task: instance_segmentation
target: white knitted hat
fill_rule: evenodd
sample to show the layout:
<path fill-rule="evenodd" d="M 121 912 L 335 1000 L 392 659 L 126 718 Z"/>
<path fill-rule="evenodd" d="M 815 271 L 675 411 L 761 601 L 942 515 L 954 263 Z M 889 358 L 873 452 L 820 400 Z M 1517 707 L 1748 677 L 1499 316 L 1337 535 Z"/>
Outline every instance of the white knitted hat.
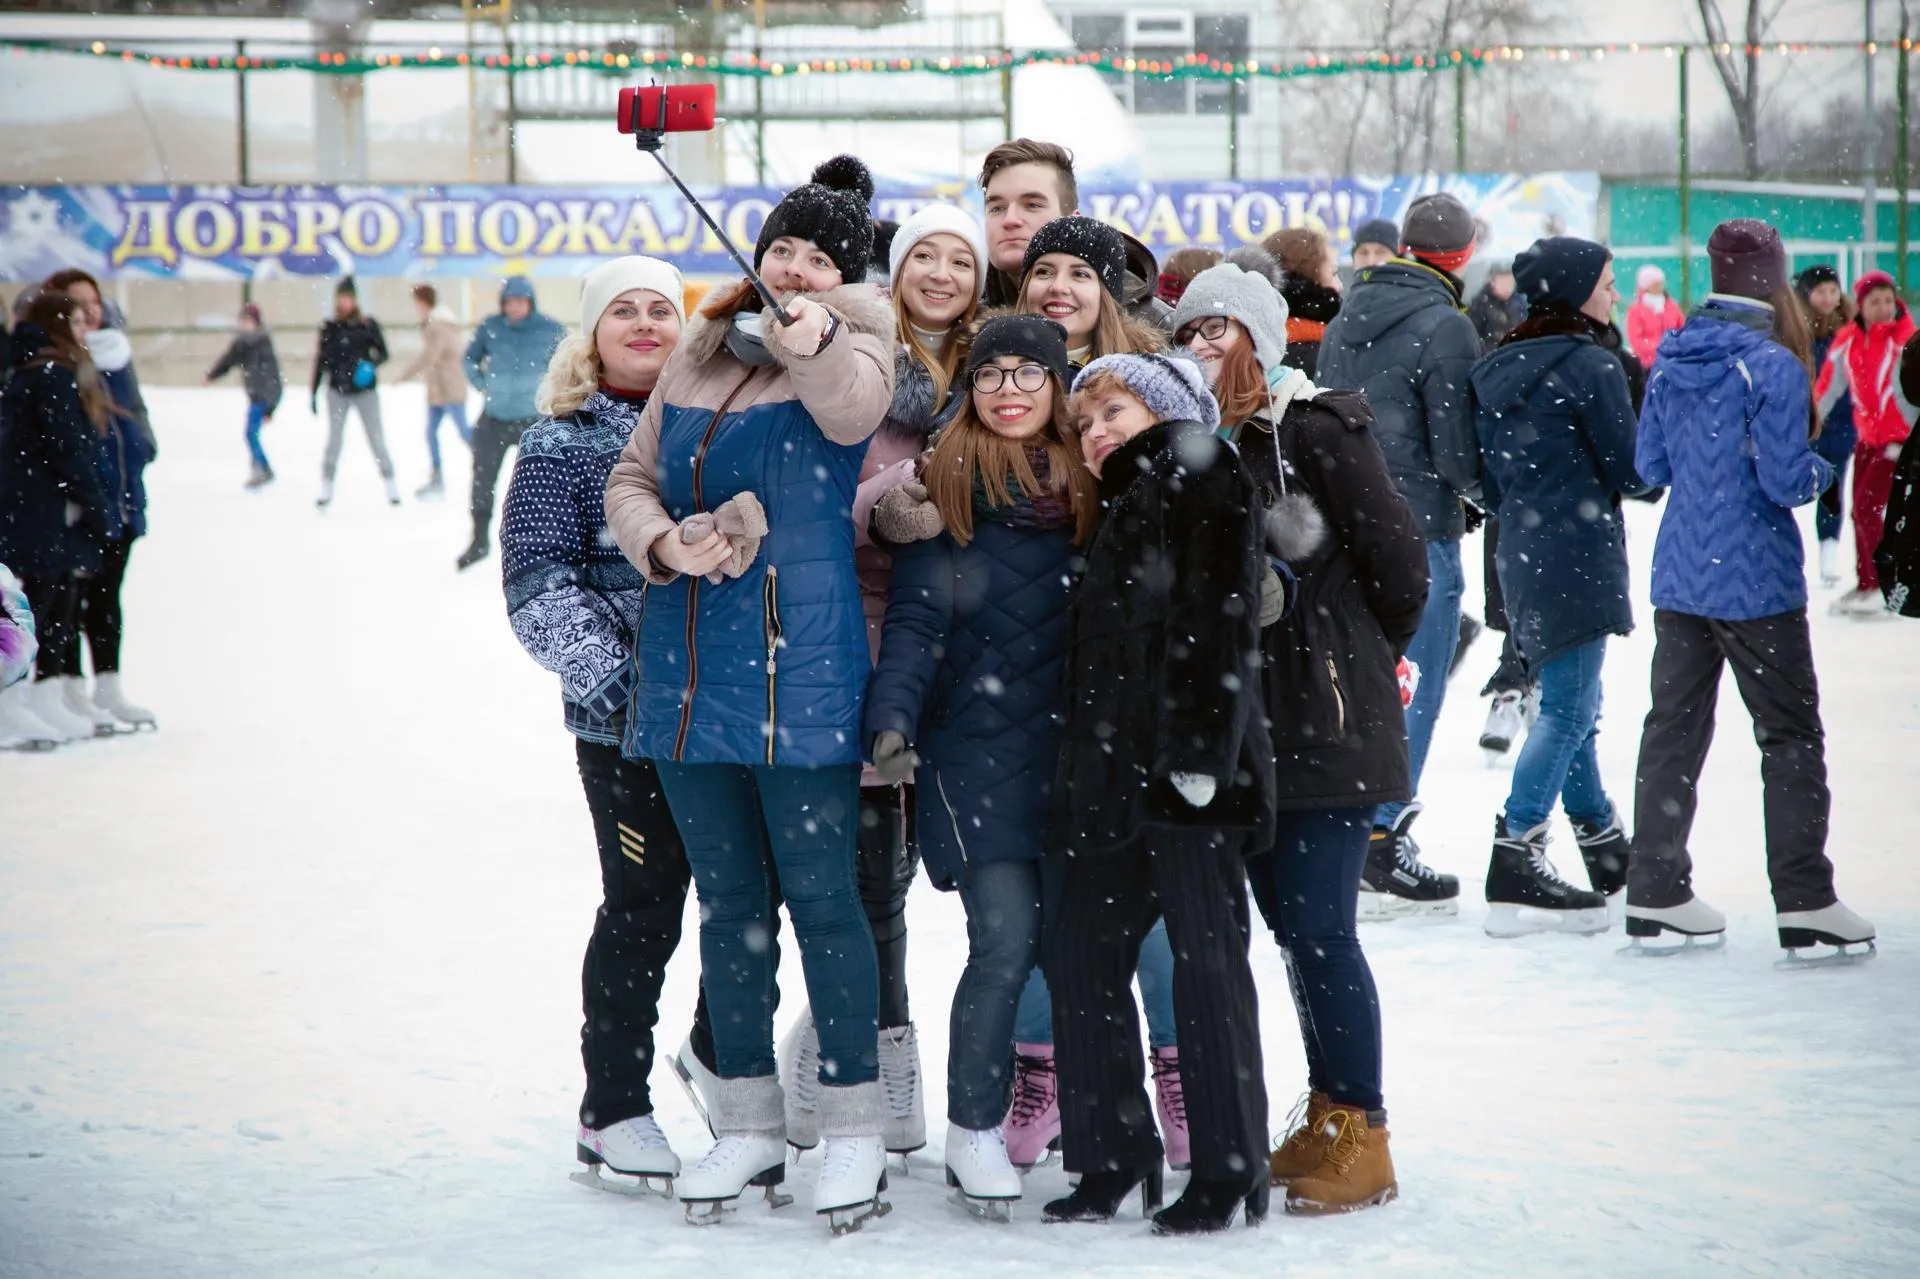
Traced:
<path fill-rule="evenodd" d="M 889 283 L 897 283 L 901 269 L 914 245 L 933 234 L 947 233 L 959 236 L 971 247 L 975 255 L 977 279 L 984 283 L 988 259 L 984 232 L 980 224 L 965 210 L 953 204 L 935 203 L 921 208 L 901 223 L 891 243 L 889 254 Z"/>
<path fill-rule="evenodd" d="M 645 255 L 631 255 L 607 261 L 590 272 L 582 282 L 580 327 L 583 333 L 592 333 L 606 309 L 619 295 L 635 289 L 644 289 L 658 293 L 672 306 L 678 318 L 684 323 L 685 292 L 681 272 L 670 263 Z"/>

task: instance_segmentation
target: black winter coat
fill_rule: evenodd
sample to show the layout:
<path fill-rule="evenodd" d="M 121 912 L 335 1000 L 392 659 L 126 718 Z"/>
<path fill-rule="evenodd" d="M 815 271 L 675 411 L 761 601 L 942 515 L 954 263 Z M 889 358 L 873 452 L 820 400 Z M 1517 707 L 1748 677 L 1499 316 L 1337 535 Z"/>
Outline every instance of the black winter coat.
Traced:
<path fill-rule="evenodd" d="M 1874 557 L 1876 570 L 1891 609 L 1907 617 L 1920 617 L 1920 447 L 1916 447 L 1910 434 L 1896 468 L 1885 518 L 1885 530 Z M 1901 393 L 1909 403 L 1920 404 L 1920 334 L 1913 336 L 1902 349 L 1898 374 Z"/>
<path fill-rule="evenodd" d="M 1501 525 L 1496 566 L 1514 639 L 1536 670 L 1569 650 L 1607 634 L 1630 634 L 1632 623 L 1624 529 L 1618 499 L 1647 491 L 1634 468 L 1637 421 L 1622 363 L 1600 345 L 1583 320 L 1568 316 L 1556 326 L 1560 331 L 1508 342 L 1474 368 L 1472 387 L 1478 431 L 1484 453 L 1484 492 Z M 1543 322 L 1536 316 L 1516 337 Z"/>
<path fill-rule="evenodd" d="M 1247 423 L 1237 433 L 1241 454 L 1254 476 L 1266 515 L 1267 549 L 1287 562 L 1297 578 L 1297 602 L 1289 615 L 1264 632 L 1266 704 L 1276 758 L 1278 808 L 1282 811 L 1365 807 L 1412 798 L 1407 739 L 1396 668 L 1419 626 L 1429 589 L 1425 541 L 1406 501 L 1395 486 L 1371 430 L 1372 416 L 1362 395 L 1324 390 L 1315 399 L 1291 402 L 1282 418 L 1278 439 L 1264 416 Z"/>
<path fill-rule="evenodd" d="M 377 366 L 387 361 L 388 352 L 380 326 L 370 317 L 359 315 L 351 319 L 330 318 L 322 325 L 310 391 L 317 396 L 323 376 L 330 389 L 344 395 L 376 389 L 377 377 L 362 388 L 354 385 L 354 372 L 362 360 Z"/>
<path fill-rule="evenodd" d="M 1106 519 L 1090 545 L 1072 613 L 1065 743 L 1057 788 L 1066 822 L 1062 844 L 1075 855 L 1096 855 L 1126 847 L 1148 825 L 1249 831 L 1249 853 L 1270 848 L 1274 834 L 1274 763 L 1261 700 L 1258 602 L 1264 559 L 1260 544 L 1260 514 L 1252 478 L 1230 445 L 1196 422 L 1161 423 L 1133 438 L 1104 461 L 1101 486 Z M 1171 785 L 1175 772 L 1214 777 L 1219 790 L 1207 808 L 1193 808 Z"/>
<path fill-rule="evenodd" d="M 1490 351 L 1524 318 L 1511 295 L 1504 301 L 1495 297 L 1488 286 L 1483 285 L 1468 308 L 1467 314 L 1473 323 L 1484 350 Z"/>
<path fill-rule="evenodd" d="M 217 380 L 237 365 L 241 368 L 246 393 L 250 402 L 264 405 L 271 414 L 282 397 L 282 378 L 280 366 L 270 333 L 262 328 L 253 332 L 237 334 L 227 350 L 206 376 Z"/>
<path fill-rule="evenodd" d="M 1468 378 L 1481 347 L 1473 325 L 1460 308 L 1457 284 L 1442 272 L 1407 260 L 1397 259 L 1362 271 L 1323 340 L 1316 380 L 1323 387 L 1364 391 L 1375 417 L 1374 431 L 1395 481 L 1407 499 L 1428 541 L 1456 541 L 1465 531 L 1461 499 L 1478 495 L 1480 457 L 1468 396 Z"/>
<path fill-rule="evenodd" d="M 1069 611 L 1077 556 L 1070 528 L 1017 528 L 976 516 L 974 540 L 963 547 L 949 534 L 894 550 L 890 597 L 878 663 L 868 689 L 864 723 L 867 754 L 879 732 L 899 731 L 920 756 L 915 789 L 917 839 L 930 879 L 941 890 L 958 889 L 975 864 L 1039 859 L 1052 829 L 1052 787 L 1060 753 Z"/>
<path fill-rule="evenodd" d="M 101 486 L 94 459 L 102 437 L 82 408 L 75 373 L 40 352 L 52 345 L 49 336 L 35 324 L 21 324 L 14 334 L 15 364 L 0 396 L 0 560 L 21 577 L 56 578 L 98 570 L 107 529 L 107 495 Z"/>

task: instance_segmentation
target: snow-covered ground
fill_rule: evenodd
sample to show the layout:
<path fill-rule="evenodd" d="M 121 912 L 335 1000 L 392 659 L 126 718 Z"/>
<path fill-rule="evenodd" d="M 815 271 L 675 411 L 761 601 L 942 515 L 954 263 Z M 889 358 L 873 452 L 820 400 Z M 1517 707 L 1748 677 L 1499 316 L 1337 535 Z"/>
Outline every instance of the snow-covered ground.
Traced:
<path fill-rule="evenodd" d="M 1920 627 L 1815 619 L 1836 800 L 1833 843 L 1842 894 L 1881 928 L 1879 959 L 1854 969 L 1778 972 L 1761 853 L 1757 754 L 1729 681 L 1696 837 L 1699 889 L 1733 918 L 1725 953 L 1657 962 L 1619 958 L 1620 936 L 1492 942 L 1480 934 L 1479 876 L 1508 773 L 1487 769 L 1475 742 L 1485 704 L 1472 696 L 1496 656 L 1484 641 L 1456 685 L 1424 787 L 1429 810 L 1417 829 L 1431 861 L 1468 882 L 1458 921 L 1377 926 L 1365 934 L 1382 992 L 1399 1204 L 1341 1220 L 1288 1220 L 1200 1243 L 1158 1240 L 1132 1215 L 1107 1228 L 1041 1226 L 1038 1205 L 1065 1187 L 1058 1167 L 1036 1172 L 1010 1230 L 972 1222 L 946 1201 L 940 1173 L 947 1001 L 965 946 L 959 902 L 918 884 L 911 902 L 911 976 L 926 1065 L 932 1144 L 894 1184 L 892 1216 L 839 1241 L 806 1208 L 815 1158 L 793 1172 L 799 1203 L 772 1216 L 756 1204 L 715 1230 L 687 1228 L 676 1205 L 608 1196 L 572 1184 L 580 957 L 598 894 L 592 839 L 553 682 L 519 652 L 505 623 L 496 562 L 457 576 L 465 502 L 386 508 L 363 441 L 349 440 L 334 510 L 312 508 L 322 428 L 292 397 L 266 435 L 280 483 L 245 494 L 239 392 L 154 391 L 162 459 L 149 473 L 154 533 L 132 557 L 126 670 L 132 693 L 159 713 L 160 732 L 36 756 L 0 756 L 0 1274 L 165 1276 L 900 1275 L 1076 1274 L 1911 1275 L 1920 1240 L 1920 883 L 1913 859 L 1920 735 Z M 1643 591 L 1658 511 L 1630 505 L 1644 631 L 1611 652 L 1603 762 L 1616 799 L 1627 806 L 1651 644 Z M 1300 1052 L 1275 948 L 1255 938 L 1276 1126 L 1304 1085 Z M 418 389 L 384 392 L 391 441 L 409 493 L 426 470 Z M 663 1068 L 654 1078 L 661 1118 L 684 1157 L 705 1149 L 694 1112 Z M 661 1034 L 671 1048 L 688 1025 L 698 957 L 689 943 L 671 969 Z M 788 947 L 787 1012 L 803 999 L 794 949 Z M 452 444 L 449 488 L 465 492 L 464 449 Z M 1563 832 L 1560 863 L 1578 878 L 1578 856 Z"/>

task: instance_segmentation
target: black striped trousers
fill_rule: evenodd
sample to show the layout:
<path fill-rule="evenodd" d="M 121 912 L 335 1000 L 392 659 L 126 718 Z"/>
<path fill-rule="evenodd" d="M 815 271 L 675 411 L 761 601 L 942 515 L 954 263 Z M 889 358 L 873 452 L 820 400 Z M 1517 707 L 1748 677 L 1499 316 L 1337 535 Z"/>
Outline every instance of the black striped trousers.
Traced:
<path fill-rule="evenodd" d="M 1192 1145 L 1194 1178 L 1253 1186 L 1267 1168 L 1267 1108 L 1255 986 L 1248 961 L 1249 921 L 1242 833 L 1152 826 L 1122 852 L 1068 859 L 1057 920 L 1048 944 L 1065 1166 L 1081 1173 L 1155 1166 L 1164 1153 L 1144 1083 L 1142 1041 L 1132 986 L 1141 942 L 1157 918 L 1165 917 L 1174 956 L 1174 998 L 1181 1075 Z"/>

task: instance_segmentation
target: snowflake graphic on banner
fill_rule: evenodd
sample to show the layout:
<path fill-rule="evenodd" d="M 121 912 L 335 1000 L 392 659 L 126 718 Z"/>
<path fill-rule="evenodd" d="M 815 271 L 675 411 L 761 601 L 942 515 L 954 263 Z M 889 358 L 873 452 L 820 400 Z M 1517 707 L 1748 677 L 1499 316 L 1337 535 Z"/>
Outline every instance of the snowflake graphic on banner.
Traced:
<path fill-rule="evenodd" d="M 8 220 L 9 236 L 31 242 L 43 241 L 55 237 L 59 232 L 59 205 L 38 191 L 28 191 L 8 204 Z"/>

